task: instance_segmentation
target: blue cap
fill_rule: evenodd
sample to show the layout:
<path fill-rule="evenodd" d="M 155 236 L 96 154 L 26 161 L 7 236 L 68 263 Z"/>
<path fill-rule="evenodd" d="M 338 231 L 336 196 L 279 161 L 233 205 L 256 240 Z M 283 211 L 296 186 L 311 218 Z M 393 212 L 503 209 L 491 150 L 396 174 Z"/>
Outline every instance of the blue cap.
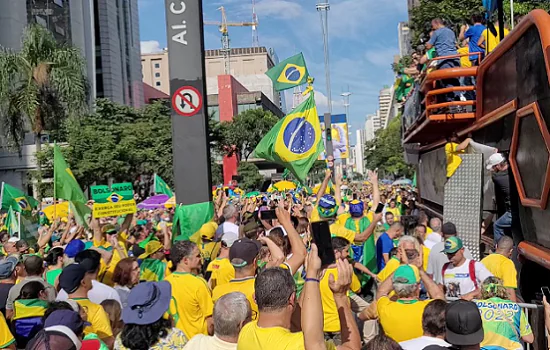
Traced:
<path fill-rule="evenodd" d="M 364 205 L 362 201 L 356 200 L 352 200 L 350 203 L 349 207 L 349 211 L 352 217 L 359 217 L 363 216 L 364 210 Z"/>
<path fill-rule="evenodd" d="M 70 242 L 69 242 L 65 248 L 64 252 L 69 258 L 73 258 L 79 253 L 84 250 L 85 250 L 85 244 L 83 241 L 79 240 L 74 240 Z"/>
<path fill-rule="evenodd" d="M 122 319 L 125 324 L 129 324 L 146 325 L 154 323 L 160 319 L 169 308 L 171 299 L 171 284 L 165 281 L 159 282 L 148 282 L 140 283 L 132 289 L 128 297 L 127 306 L 123 308 L 122 315 Z"/>
<path fill-rule="evenodd" d="M 76 334 L 77 331 L 82 329 L 87 326 L 92 325 L 88 322 L 84 322 L 81 317 L 79 313 L 71 310 L 56 310 L 50 314 L 47 318 L 44 323 L 44 328 L 56 326 L 65 326 L 72 330 Z"/>
<path fill-rule="evenodd" d="M 19 261 L 17 257 L 13 256 L 9 256 L 0 261 L 0 279 L 6 279 L 10 277 L 13 273 Z"/>

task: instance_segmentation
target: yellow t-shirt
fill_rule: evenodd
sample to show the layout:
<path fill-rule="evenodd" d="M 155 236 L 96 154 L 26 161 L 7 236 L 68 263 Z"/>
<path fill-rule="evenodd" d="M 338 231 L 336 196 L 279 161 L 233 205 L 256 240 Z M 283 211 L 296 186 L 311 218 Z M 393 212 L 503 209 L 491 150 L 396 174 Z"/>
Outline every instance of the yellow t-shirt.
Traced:
<path fill-rule="evenodd" d="M 386 210 L 386 212 L 389 212 L 393 214 L 396 221 L 399 221 L 400 215 L 401 217 L 401 213 L 398 207 L 393 208 L 387 207 Z"/>
<path fill-rule="evenodd" d="M 324 332 L 340 332 L 340 322 L 333 294 L 329 286 L 329 277 L 332 273 L 336 281 L 338 278 L 338 273 L 336 268 L 327 268 L 320 282 L 320 290 L 323 310 L 324 318 Z M 361 289 L 361 285 L 356 275 L 353 273 L 350 289 L 356 293 Z"/>
<path fill-rule="evenodd" d="M 513 261 L 506 257 L 500 254 L 495 253 L 488 256 L 481 260 L 481 263 L 495 276 L 499 278 L 503 281 L 503 285 L 508 288 L 517 288 L 517 272 Z"/>
<path fill-rule="evenodd" d="M 468 55 L 466 55 L 460 57 L 460 64 L 462 68 L 472 67 L 472 64 Z M 469 52 L 469 47 L 467 46 L 463 47 L 462 47 L 457 50 L 458 54 L 468 54 Z"/>
<path fill-rule="evenodd" d="M 100 265 L 100 273 L 98 276 L 98 280 L 103 283 L 113 287 L 114 285 L 112 278 L 115 268 L 119 261 L 125 257 L 120 256 L 118 250 L 113 247 L 110 243 L 106 241 L 105 236 L 104 238 L 100 241 L 93 240 L 93 246 L 97 248 L 104 249 L 110 251 L 112 251 L 113 255 L 109 264 L 107 265 L 104 264 L 103 270 Z M 117 239 L 119 244 L 127 255 L 126 245 L 125 247 L 126 242 L 124 232 L 117 235 Z"/>
<path fill-rule="evenodd" d="M 495 28 L 497 32 L 496 36 L 493 35 L 489 29 L 485 29 L 482 34 L 482 35 L 485 39 L 486 54 L 487 54 L 493 51 L 500 42 L 499 29 L 499 27 L 495 25 Z M 504 29 L 504 34 L 505 38 L 509 33 L 509 30 L 505 28 Z"/>
<path fill-rule="evenodd" d="M 422 244 L 423 254 L 423 267 L 424 271 L 426 271 L 428 266 L 429 255 L 430 253 L 430 249 L 423 245 Z"/>
<path fill-rule="evenodd" d="M 200 251 L 203 258 L 204 259 L 209 259 L 213 260 L 214 259 L 218 256 L 221 246 L 222 245 L 218 242 L 205 242 L 207 243 L 202 243 L 198 245 Z"/>
<path fill-rule="evenodd" d="M 2 349 L 6 348 L 15 342 L 15 340 L 9 329 L 9 328 L 5 319 L 3 313 L 0 312 L 0 349 Z"/>
<path fill-rule="evenodd" d="M 172 285 L 172 295 L 170 307 L 170 313 L 173 317 L 176 327 L 183 331 L 189 340 L 197 334 L 208 334 L 206 319 L 212 315 L 213 309 L 213 304 L 209 287 L 204 279 L 189 273 L 174 272 L 165 279 Z"/>
<path fill-rule="evenodd" d="M 432 300 L 401 301 L 403 300 L 391 301 L 386 295 L 377 301 L 377 310 L 379 317 L 379 321 L 386 335 L 398 342 L 402 342 L 419 337 L 423 335 L 422 322 L 422 315 L 425 307 Z"/>
<path fill-rule="evenodd" d="M 251 277 L 236 279 L 231 280 L 230 282 L 222 285 L 218 285 L 213 291 L 212 296 L 213 301 L 215 302 L 221 297 L 232 292 L 240 292 L 244 294 L 250 303 L 253 314 L 258 312 L 258 307 L 255 301 L 254 296 L 255 289 L 254 285 L 255 281 L 255 277 L 251 276 Z"/>
<path fill-rule="evenodd" d="M 377 275 L 380 280 L 380 282 L 384 282 L 388 277 L 392 275 L 395 271 L 401 264 L 399 259 L 395 257 L 392 257 L 381 271 Z"/>
<path fill-rule="evenodd" d="M 207 272 L 212 272 L 210 279 L 210 286 L 214 291 L 215 287 L 223 285 L 235 278 L 235 271 L 228 258 L 218 258 L 208 263 Z"/>
<path fill-rule="evenodd" d="M 426 226 L 426 234 L 424 238 L 424 240 L 426 240 L 428 236 L 432 233 L 433 233 L 433 230 L 428 226 Z"/>
<path fill-rule="evenodd" d="M 240 332 L 237 345 L 237 350 L 249 350 L 253 349 L 270 350 L 303 350 L 305 349 L 303 332 L 292 333 L 287 329 L 280 327 L 276 327 L 262 328 L 258 326 L 256 321 L 252 321 L 245 325 Z M 330 340 L 326 345 L 327 350 L 336 350 L 335 346 Z"/>
<path fill-rule="evenodd" d="M 344 225 L 340 224 L 336 222 L 330 225 L 330 232 L 332 236 L 335 236 L 344 238 L 350 242 L 354 242 L 356 234 L 355 231 L 347 229 Z"/>
<path fill-rule="evenodd" d="M 462 162 L 462 160 L 458 154 L 464 153 L 464 150 L 460 151 L 456 151 L 458 144 L 453 142 L 445 144 L 445 150 L 447 166 L 447 178 L 451 177 L 455 172 Z"/>
<path fill-rule="evenodd" d="M 104 339 L 113 336 L 109 317 L 101 305 L 93 303 L 87 298 L 76 298 L 72 300 L 74 300 L 86 311 L 87 315 L 87 321 L 92 325 L 85 328 L 84 331 L 85 334 L 93 333 L 97 334 L 99 338 Z"/>

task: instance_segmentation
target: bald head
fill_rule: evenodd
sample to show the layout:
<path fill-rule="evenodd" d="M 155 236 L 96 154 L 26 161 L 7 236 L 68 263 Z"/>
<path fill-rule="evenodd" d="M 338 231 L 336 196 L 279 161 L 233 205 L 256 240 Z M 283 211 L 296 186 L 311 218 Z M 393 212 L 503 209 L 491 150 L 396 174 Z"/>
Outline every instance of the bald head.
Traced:
<path fill-rule="evenodd" d="M 441 229 L 442 223 L 440 219 L 438 218 L 432 218 L 430 221 L 429 225 L 430 227 L 434 232 L 441 233 Z"/>
<path fill-rule="evenodd" d="M 500 254 L 505 256 L 510 257 L 514 246 L 514 242 L 512 238 L 508 236 L 502 236 L 498 241 L 496 247 L 496 252 Z"/>

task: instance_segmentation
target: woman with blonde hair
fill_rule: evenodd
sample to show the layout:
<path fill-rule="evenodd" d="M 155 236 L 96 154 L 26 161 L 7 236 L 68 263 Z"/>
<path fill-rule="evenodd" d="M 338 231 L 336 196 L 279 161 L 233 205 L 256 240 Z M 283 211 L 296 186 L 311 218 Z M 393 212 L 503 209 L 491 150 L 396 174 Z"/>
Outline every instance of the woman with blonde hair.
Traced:
<path fill-rule="evenodd" d="M 514 350 L 518 350 L 523 349 L 522 342 L 533 343 L 534 337 L 530 326 L 524 312 L 518 304 L 509 300 L 508 292 L 500 279 L 491 275 L 481 285 L 482 300 L 475 301 L 480 312 L 483 324 L 484 334 L 484 339 L 481 344 L 481 348 L 498 348 Z"/>

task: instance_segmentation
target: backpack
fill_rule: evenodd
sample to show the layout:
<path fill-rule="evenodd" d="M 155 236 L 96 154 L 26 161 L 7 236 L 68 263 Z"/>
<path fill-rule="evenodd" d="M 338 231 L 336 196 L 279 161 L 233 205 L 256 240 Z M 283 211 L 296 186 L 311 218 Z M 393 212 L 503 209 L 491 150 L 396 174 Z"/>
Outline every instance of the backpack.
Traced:
<path fill-rule="evenodd" d="M 475 270 L 475 265 L 476 261 L 474 260 L 470 260 L 469 263 L 469 274 L 470 278 L 474 284 L 475 289 L 477 289 L 478 288 L 478 284 L 476 275 Z M 444 280 L 445 273 L 451 263 L 447 262 L 448 263 L 445 263 L 442 269 L 442 280 Z"/>

